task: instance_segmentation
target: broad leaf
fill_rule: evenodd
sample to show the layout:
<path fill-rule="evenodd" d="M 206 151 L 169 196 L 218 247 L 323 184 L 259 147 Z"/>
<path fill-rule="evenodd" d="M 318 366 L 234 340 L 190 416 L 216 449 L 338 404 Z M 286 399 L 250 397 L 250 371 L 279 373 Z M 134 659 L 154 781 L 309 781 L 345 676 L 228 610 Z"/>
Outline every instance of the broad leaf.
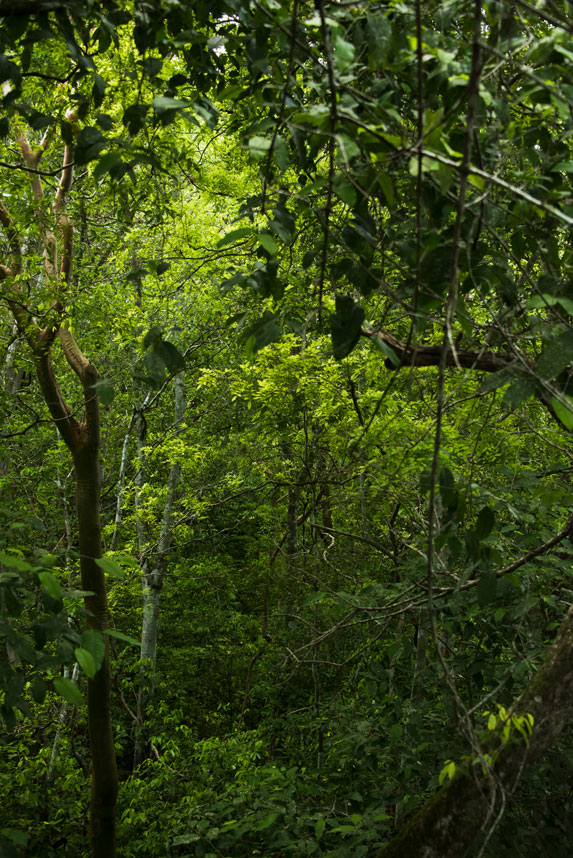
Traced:
<path fill-rule="evenodd" d="M 77 686 L 72 681 L 65 677 L 55 677 L 53 680 L 53 685 L 57 693 L 66 700 L 74 705 L 79 707 L 84 705 L 84 698 Z"/>
<path fill-rule="evenodd" d="M 360 338 L 364 316 L 364 310 L 350 296 L 337 294 L 335 300 L 335 313 L 331 320 L 331 334 L 334 356 L 337 360 L 341 360 L 353 350 Z"/>

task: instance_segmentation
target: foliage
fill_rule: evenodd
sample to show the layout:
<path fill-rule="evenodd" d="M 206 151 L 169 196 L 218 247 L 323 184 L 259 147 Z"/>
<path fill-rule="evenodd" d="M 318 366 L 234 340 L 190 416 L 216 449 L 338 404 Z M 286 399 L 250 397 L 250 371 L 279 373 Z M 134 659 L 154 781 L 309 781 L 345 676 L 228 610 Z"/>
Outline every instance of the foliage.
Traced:
<path fill-rule="evenodd" d="M 121 855 L 375 855 L 415 809 L 467 764 L 486 771 L 491 737 L 500 734 L 503 747 L 530 741 L 531 723 L 511 706 L 537 670 L 571 599 L 571 395 L 572 56 L 567 3 L 413 3 L 242 2 L 40 3 L 0 4 L 1 162 L 5 211 L 1 243 L 3 383 L 1 394 L 0 478 L 3 495 L 0 594 L 2 741 L 1 792 L 15 797 L 1 812 L 0 847 L 9 855 L 88 854 L 84 800 L 88 768 L 81 691 L 102 665 L 104 637 L 89 627 L 77 582 L 78 549 L 70 467 L 31 378 L 38 364 L 7 311 L 25 286 L 30 318 L 71 330 L 100 372 L 94 389 L 102 406 L 101 513 L 113 651 L 115 745 L 121 779 L 118 840 Z M 567 729 L 549 755 L 524 774 L 514 799 L 492 792 L 498 827 L 488 822 L 482 855 L 568 855 L 571 736 Z M 75 177 L 66 209 L 76 235 L 76 264 L 64 306 L 56 308 L 35 223 L 57 226 L 58 213 L 31 193 L 31 168 L 17 154 L 21 133 L 43 152 L 37 168 L 46 187 L 58 182 L 64 146 L 75 144 Z M 150 678 L 135 646 L 142 626 L 141 578 L 163 562 L 157 660 Z M 144 682 L 155 696 L 147 718 L 149 759 L 132 771 L 137 692 Z M 55 346 L 51 357 L 70 411 L 81 421 L 83 403 Z M 184 420 L 174 422 L 170 381 L 183 377 L 188 401 Z M 13 231 L 21 238 L 23 275 L 9 271 Z M 169 477 L 176 465 L 181 478 L 166 525 Z M 69 671 L 81 667 L 79 688 Z"/>

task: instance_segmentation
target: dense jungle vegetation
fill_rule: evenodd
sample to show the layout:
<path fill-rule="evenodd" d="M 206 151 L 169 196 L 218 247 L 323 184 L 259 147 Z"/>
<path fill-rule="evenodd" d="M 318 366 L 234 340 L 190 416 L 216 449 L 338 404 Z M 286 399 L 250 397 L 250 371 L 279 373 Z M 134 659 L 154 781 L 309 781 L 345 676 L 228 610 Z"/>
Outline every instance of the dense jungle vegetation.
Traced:
<path fill-rule="evenodd" d="M 569 858 L 573 839 L 573 501 L 571 439 L 573 428 L 573 6 L 565 0 L 385 0 L 0 0 L 0 716 L 0 857 L 115 858 L 309 856 L 320 858 Z"/>

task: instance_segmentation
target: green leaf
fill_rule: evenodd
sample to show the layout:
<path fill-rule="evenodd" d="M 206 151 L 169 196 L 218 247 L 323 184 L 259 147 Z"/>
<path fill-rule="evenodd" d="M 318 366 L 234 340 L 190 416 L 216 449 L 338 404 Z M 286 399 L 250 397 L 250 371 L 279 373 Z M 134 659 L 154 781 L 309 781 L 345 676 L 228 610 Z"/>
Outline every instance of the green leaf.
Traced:
<path fill-rule="evenodd" d="M 115 395 L 114 389 L 112 385 L 108 383 L 99 383 L 98 386 L 98 390 L 100 402 L 103 405 L 110 405 L 114 399 Z"/>
<path fill-rule="evenodd" d="M 538 309 L 550 307 L 558 305 L 569 314 L 573 316 L 573 300 L 562 296 L 555 296 L 544 292 L 543 294 L 534 296 L 526 301 L 526 307 L 529 309 Z"/>
<path fill-rule="evenodd" d="M 481 607 L 485 607 L 495 600 L 497 593 L 497 576 L 491 572 L 483 572 L 480 576 L 478 584 L 478 602 Z"/>
<path fill-rule="evenodd" d="M 287 143 L 283 137 L 277 134 L 275 138 L 273 149 L 273 157 L 280 171 L 283 172 L 287 169 L 290 163 L 290 157 Z"/>
<path fill-rule="evenodd" d="M 147 373 L 146 380 L 154 389 L 159 389 L 165 380 L 165 363 L 154 347 L 153 351 L 148 351 L 144 357 L 143 364 Z"/>
<path fill-rule="evenodd" d="M 277 812 L 271 812 L 267 814 L 253 826 L 252 831 L 260 831 L 264 830 L 272 825 L 276 820 L 278 816 Z"/>
<path fill-rule="evenodd" d="M 159 326 L 152 326 L 147 332 L 144 338 L 143 343 L 143 348 L 146 349 L 162 338 L 162 328 Z"/>
<path fill-rule="evenodd" d="M 482 393 L 491 391 L 507 384 L 514 379 L 516 375 L 516 371 L 514 367 L 509 366 L 488 375 L 484 378 L 480 386 L 480 391 Z"/>
<path fill-rule="evenodd" d="M 336 360 L 341 360 L 352 352 L 360 338 L 364 316 L 364 310 L 350 296 L 339 294 L 335 295 L 335 313 L 331 320 L 331 334 L 334 356 Z"/>
<path fill-rule="evenodd" d="M 74 649 L 75 658 L 83 671 L 90 679 L 94 678 L 96 672 L 96 668 L 93 656 L 87 649 L 80 647 Z"/>
<path fill-rule="evenodd" d="M 61 586 L 59 581 L 50 571 L 42 571 L 37 574 L 41 584 L 47 592 L 53 599 L 57 600 L 61 599 L 62 595 Z"/>
<path fill-rule="evenodd" d="M 35 702 L 40 704 L 44 701 L 47 689 L 46 683 L 40 678 L 35 678 L 31 684 L 31 690 L 32 696 Z"/>
<path fill-rule="evenodd" d="M 111 577 L 121 580 L 125 577 L 125 572 L 117 562 L 112 557 L 104 557 L 100 558 L 96 558 L 95 562 L 103 571 Z"/>
<path fill-rule="evenodd" d="M 233 243 L 248 236 L 252 236 L 253 232 L 252 227 L 242 227 L 234 230 L 228 233 L 217 243 L 217 247 L 220 248 Z"/>
<path fill-rule="evenodd" d="M 314 828 L 315 838 L 320 841 L 326 827 L 326 822 L 323 818 L 316 821 Z"/>
<path fill-rule="evenodd" d="M 495 513 L 489 506 L 485 506 L 479 513 L 475 529 L 475 533 L 478 539 L 482 540 L 488 537 L 492 530 L 495 522 Z"/>
<path fill-rule="evenodd" d="M 166 96 L 160 96 L 152 99 L 152 106 L 155 111 L 160 112 L 168 110 L 178 110 L 191 106 L 189 101 Z"/>
<path fill-rule="evenodd" d="M 537 372 L 542 379 L 549 380 L 554 378 L 567 368 L 573 360 L 573 331 L 566 331 L 553 339 L 549 342 L 538 359 L 536 366 Z"/>
<path fill-rule="evenodd" d="M 11 841 L 13 843 L 24 848 L 27 845 L 30 835 L 22 830 L 11 828 L 2 828 L 0 831 L 0 835 Z"/>
<path fill-rule="evenodd" d="M 30 563 L 19 556 L 2 551 L 0 551 L 0 563 L 10 568 L 16 569 L 19 571 L 29 571 L 34 567 Z"/>
<path fill-rule="evenodd" d="M 102 156 L 99 160 L 93 171 L 93 177 L 96 182 L 105 174 L 108 173 L 114 168 L 123 163 L 120 155 L 116 152 L 110 152 Z"/>
<path fill-rule="evenodd" d="M 215 105 L 205 96 L 200 96 L 193 104 L 193 109 L 204 121 L 208 128 L 213 129 L 216 127 L 219 117 L 219 112 Z"/>
<path fill-rule="evenodd" d="M 354 206 L 357 199 L 357 192 L 355 187 L 348 179 L 343 176 L 339 176 L 335 178 L 333 186 L 334 191 L 339 198 L 340 199 L 349 206 Z"/>
<path fill-rule="evenodd" d="M 53 680 L 53 685 L 57 693 L 66 700 L 76 706 L 84 706 L 84 700 L 83 696 L 76 685 L 72 681 L 65 677 L 55 677 Z"/>
<path fill-rule="evenodd" d="M 125 634 L 114 629 L 107 629 L 106 632 L 109 636 L 123 641 L 133 646 L 137 647 L 141 647 L 141 642 Z"/>
<path fill-rule="evenodd" d="M 345 40 L 341 35 L 337 35 L 334 40 L 334 58 L 335 64 L 339 72 L 345 72 L 353 62 L 355 57 L 355 48 L 353 44 Z"/>
<path fill-rule="evenodd" d="M 93 78 L 92 97 L 94 105 L 96 108 L 100 106 L 104 99 L 106 86 L 106 80 L 98 74 L 94 72 Z"/>
<path fill-rule="evenodd" d="M 257 135 L 251 137 L 248 143 L 249 153 L 254 160 L 260 160 L 266 156 L 270 149 L 272 141 L 271 137 L 265 137 Z"/>
<path fill-rule="evenodd" d="M 273 313 L 267 310 L 262 317 L 244 330 L 241 334 L 240 340 L 245 344 L 245 348 L 248 356 L 252 359 L 257 352 L 268 345 L 278 340 L 282 334 L 282 329 Z"/>
<path fill-rule="evenodd" d="M 402 724 L 398 723 L 394 723 L 390 729 L 388 734 L 389 740 L 391 745 L 395 745 L 399 742 L 402 737 L 403 733 L 403 728 Z"/>
<path fill-rule="evenodd" d="M 262 233 L 262 232 L 258 234 L 258 240 L 261 245 L 270 256 L 274 256 L 278 251 L 278 246 L 276 242 L 272 236 L 267 233 Z"/>
<path fill-rule="evenodd" d="M 560 398 L 552 397 L 551 404 L 558 418 L 568 431 L 573 431 L 573 399 L 563 393 Z"/>
<path fill-rule="evenodd" d="M 446 467 L 442 467 L 439 474 L 439 489 L 440 495 L 444 508 L 450 509 L 457 505 L 458 494 L 455 488 L 455 479 L 450 469 Z"/>
<path fill-rule="evenodd" d="M 371 338 L 375 344 L 390 362 L 394 367 L 400 367 L 401 363 L 401 360 L 391 347 L 385 342 L 383 338 L 375 334 Z"/>
<path fill-rule="evenodd" d="M 104 139 L 100 129 L 94 126 L 89 126 L 82 129 L 78 135 L 77 144 L 78 148 L 88 148 Z"/>
<path fill-rule="evenodd" d="M 158 354 L 170 373 L 173 374 L 185 368 L 185 360 L 175 345 L 165 340 L 159 340 L 154 343 L 153 348 L 155 353 Z"/>
<path fill-rule="evenodd" d="M 105 650 L 105 641 L 102 632 L 96 629 L 87 629 L 82 632 L 82 648 L 88 651 L 92 656 L 96 672 L 102 666 Z"/>
<path fill-rule="evenodd" d="M 518 407 L 524 402 L 528 400 L 536 391 L 535 379 L 532 376 L 520 375 L 513 381 L 503 397 L 502 402 L 503 406 L 509 409 L 513 409 Z"/>
<path fill-rule="evenodd" d="M 441 786 L 447 777 L 450 781 L 454 777 L 456 769 L 456 764 L 452 761 L 447 761 L 440 773 L 439 778 L 439 785 Z"/>
<path fill-rule="evenodd" d="M 278 206 L 273 213 L 274 217 L 268 224 L 270 230 L 281 238 L 288 246 L 292 241 L 295 229 L 295 222 L 293 217 L 289 210 L 283 206 Z"/>

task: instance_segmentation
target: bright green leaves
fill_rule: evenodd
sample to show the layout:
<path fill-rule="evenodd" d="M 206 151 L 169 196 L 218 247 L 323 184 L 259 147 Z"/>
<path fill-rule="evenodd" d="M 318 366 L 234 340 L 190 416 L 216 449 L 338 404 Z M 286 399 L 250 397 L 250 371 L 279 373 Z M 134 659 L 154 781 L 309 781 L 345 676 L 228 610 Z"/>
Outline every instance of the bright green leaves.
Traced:
<path fill-rule="evenodd" d="M 123 566 L 130 568 L 139 568 L 137 561 L 127 555 L 107 555 L 95 560 L 96 564 L 109 576 L 118 580 L 123 580 L 126 574 Z"/>
<path fill-rule="evenodd" d="M 55 600 L 61 599 L 62 593 L 60 582 L 55 575 L 48 571 L 42 571 L 38 573 L 38 578 L 41 584 L 49 595 Z"/>
<path fill-rule="evenodd" d="M 272 138 L 255 135 L 249 139 L 248 146 L 249 152 L 253 160 L 257 161 L 267 157 L 272 145 Z"/>
<path fill-rule="evenodd" d="M 451 780 L 454 778 L 456 770 L 456 763 L 451 760 L 447 760 L 439 775 L 439 785 L 442 786 L 446 779 Z"/>
<path fill-rule="evenodd" d="M 160 114 L 167 110 L 176 110 L 185 108 L 190 105 L 190 101 L 164 96 L 153 98 L 152 105 L 153 109 Z"/>
<path fill-rule="evenodd" d="M 334 355 L 336 359 L 340 360 L 349 355 L 360 339 L 364 317 L 364 310 L 350 296 L 337 294 L 335 300 L 335 313 L 331 319 L 331 336 Z"/>
<path fill-rule="evenodd" d="M 253 231 L 252 227 L 240 227 L 231 231 L 218 241 L 217 246 L 219 249 L 242 240 L 253 235 Z"/>

